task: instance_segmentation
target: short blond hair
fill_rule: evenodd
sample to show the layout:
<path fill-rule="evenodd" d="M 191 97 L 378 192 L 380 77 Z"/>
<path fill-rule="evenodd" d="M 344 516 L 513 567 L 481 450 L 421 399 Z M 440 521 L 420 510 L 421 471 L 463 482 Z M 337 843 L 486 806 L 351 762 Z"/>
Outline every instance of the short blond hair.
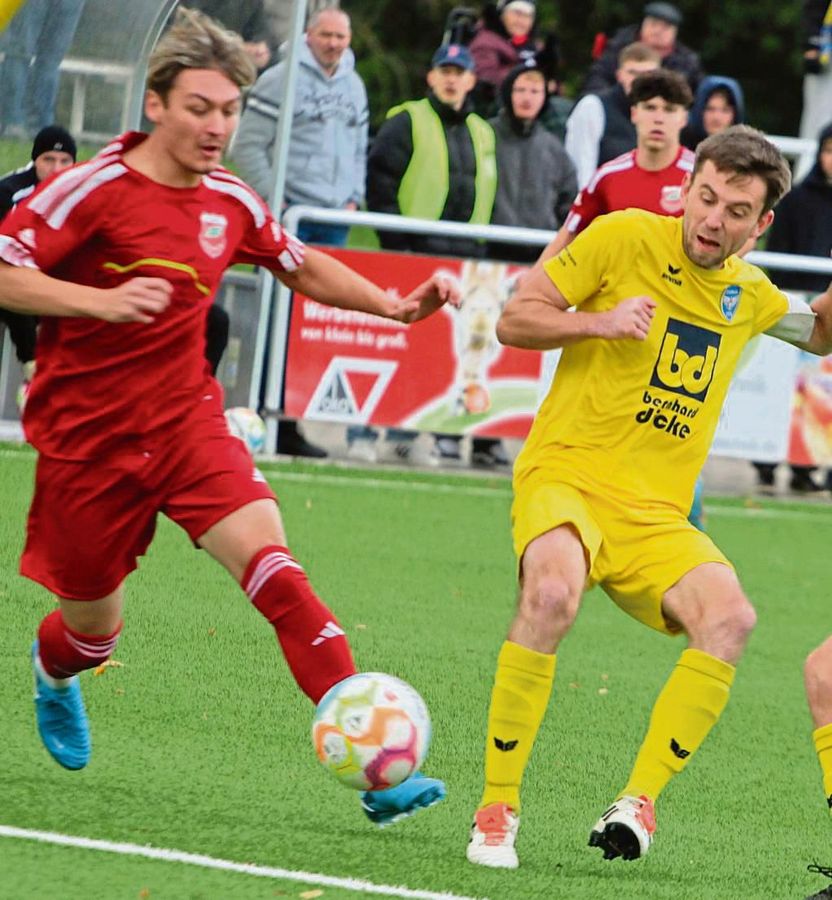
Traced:
<path fill-rule="evenodd" d="M 240 88 L 251 85 L 256 77 L 256 67 L 244 47 L 242 38 L 237 34 L 226 29 L 216 21 L 199 11 L 179 7 L 174 24 L 156 45 L 148 61 L 146 88 L 156 93 L 165 100 L 180 72 L 189 69 L 211 69 L 220 71 Z"/>
<path fill-rule="evenodd" d="M 732 173 L 731 177 L 757 176 L 765 182 L 766 190 L 763 213 L 770 211 L 791 187 L 791 171 L 782 153 L 762 132 L 745 125 L 736 125 L 703 140 L 697 147 L 692 177 L 696 177 L 706 161 L 710 161 L 719 172 Z"/>

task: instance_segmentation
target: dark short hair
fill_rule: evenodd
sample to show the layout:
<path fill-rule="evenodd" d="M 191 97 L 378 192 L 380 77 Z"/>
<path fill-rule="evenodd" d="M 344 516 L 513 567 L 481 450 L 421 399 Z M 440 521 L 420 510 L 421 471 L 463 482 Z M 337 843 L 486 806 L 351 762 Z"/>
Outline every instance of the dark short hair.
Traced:
<path fill-rule="evenodd" d="M 722 97 L 728 105 L 736 111 L 737 107 L 736 99 L 732 91 L 727 86 L 720 86 L 709 92 L 705 100 L 704 107 L 714 96 Z"/>
<path fill-rule="evenodd" d="M 694 101 L 691 90 L 686 79 L 678 73 L 664 68 L 660 68 L 655 70 L 641 74 L 634 79 L 628 97 L 631 106 L 646 101 L 658 96 L 668 103 L 674 104 L 689 109 Z"/>
<path fill-rule="evenodd" d="M 752 176 L 760 177 L 766 185 L 766 197 L 764 202 L 763 213 L 772 209 L 791 186 L 791 172 L 787 162 L 779 149 L 758 130 L 745 125 L 735 125 L 705 139 L 698 145 L 692 175 L 694 179 L 707 161 L 711 162 L 720 173 L 732 173 L 730 180 L 736 178 L 742 179 Z"/>

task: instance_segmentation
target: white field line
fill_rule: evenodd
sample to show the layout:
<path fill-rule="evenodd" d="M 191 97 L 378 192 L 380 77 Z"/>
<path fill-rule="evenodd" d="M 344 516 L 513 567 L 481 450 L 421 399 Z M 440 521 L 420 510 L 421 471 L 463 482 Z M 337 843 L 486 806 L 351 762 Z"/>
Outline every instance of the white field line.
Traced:
<path fill-rule="evenodd" d="M 449 893 L 440 893 L 397 886 L 379 885 L 367 881 L 237 862 L 175 850 L 88 838 L 0 825 L 0 837 L 34 841 L 40 843 L 106 852 L 120 855 L 179 863 L 251 876 L 284 880 L 343 889 L 388 897 L 411 898 L 415 900 L 479 900 L 479 898 L 465 897 Z"/>
<path fill-rule="evenodd" d="M 370 488 L 376 490 L 486 497 L 503 499 L 511 497 L 511 481 L 507 478 L 488 487 L 477 485 L 477 478 L 471 477 L 471 484 L 450 484 L 427 481 L 414 481 L 386 479 L 358 475 L 352 476 L 324 473 L 302 473 L 269 469 L 263 473 L 269 481 L 276 483 L 318 484 L 341 487 Z M 706 509 L 707 516 L 716 518 L 775 519 L 822 522 L 828 518 L 832 518 L 832 503 L 825 507 L 818 503 L 806 503 L 806 509 L 778 509 L 776 505 L 769 506 L 725 507 L 718 505 L 709 505 Z M 21 450 L 0 448 L 0 457 L 20 459 L 31 457 L 31 453 Z"/>

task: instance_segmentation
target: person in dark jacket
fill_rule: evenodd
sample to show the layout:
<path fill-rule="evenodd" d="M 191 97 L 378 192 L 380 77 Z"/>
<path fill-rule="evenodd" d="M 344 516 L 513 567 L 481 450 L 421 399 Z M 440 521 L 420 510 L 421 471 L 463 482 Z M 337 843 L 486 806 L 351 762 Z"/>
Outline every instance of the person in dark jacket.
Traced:
<path fill-rule="evenodd" d="M 818 134 L 818 151 L 815 163 L 809 174 L 786 194 L 775 209 L 775 217 L 769 233 L 766 251 L 816 256 L 828 260 L 832 252 L 832 122 Z M 826 290 L 830 280 L 828 275 L 779 270 L 773 270 L 771 278 L 779 288 L 817 294 Z M 813 479 L 814 467 L 791 465 L 790 487 L 794 492 L 809 493 L 824 489 Z M 774 490 L 775 464 L 755 462 L 760 490 L 766 494 Z M 826 488 L 832 488 L 832 478 L 828 474 Z"/>
<path fill-rule="evenodd" d="M 703 79 L 697 90 L 689 116 L 688 124 L 681 134 L 682 143 L 693 151 L 701 141 L 712 134 L 720 133 L 730 126 L 745 123 L 745 108 L 743 92 L 740 85 L 735 79 L 724 76 L 708 76 Z"/>
<path fill-rule="evenodd" d="M 643 43 L 635 42 L 624 47 L 619 54 L 615 86 L 604 90 L 598 94 L 590 93 L 581 98 L 575 106 L 566 124 L 565 147 L 575 165 L 579 189 L 583 189 L 601 165 L 636 147 L 637 143 L 636 129 L 631 119 L 631 109 L 628 95 L 635 77 L 660 67 L 660 58 L 657 52 Z"/>
<path fill-rule="evenodd" d="M 498 184 L 492 224 L 510 225 L 554 231 L 562 224 L 577 193 L 577 180 L 574 166 L 560 141 L 540 124 L 539 118 L 546 102 L 546 81 L 544 73 L 534 62 L 516 67 L 506 78 L 501 88 L 503 104 L 500 113 L 490 121 L 496 135 Z M 534 263 L 540 253 L 540 247 L 514 244 L 491 244 L 488 256 L 513 261 Z"/>
<path fill-rule="evenodd" d="M 669 2 L 651 2 L 645 6 L 643 20 L 639 23 L 623 27 L 608 41 L 603 52 L 590 68 L 581 93 L 597 93 L 615 85 L 618 54 L 628 44 L 639 41 L 653 48 L 661 55 L 661 67 L 679 72 L 686 78 L 691 88 L 695 92 L 703 75 L 699 55 L 677 39 L 678 31 L 683 19 L 681 11 Z"/>
<path fill-rule="evenodd" d="M 75 164 L 77 151 L 75 139 L 59 125 L 50 125 L 40 130 L 34 140 L 29 164 L 0 178 L 0 219 L 4 218 L 17 204 L 34 192 L 38 185 L 52 175 Z M 38 320 L 36 316 L 0 309 L 0 320 L 6 327 L 23 372 L 23 381 L 17 398 L 18 406 L 22 410 L 35 369 L 35 352 Z"/>

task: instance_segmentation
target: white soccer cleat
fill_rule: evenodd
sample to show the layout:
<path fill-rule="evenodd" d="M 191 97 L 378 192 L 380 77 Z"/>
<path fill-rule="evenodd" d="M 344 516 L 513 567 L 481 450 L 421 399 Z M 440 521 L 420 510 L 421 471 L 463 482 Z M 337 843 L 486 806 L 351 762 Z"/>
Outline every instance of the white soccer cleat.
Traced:
<path fill-rule="evenodd" d="M 634 797 L 625 795 L 614 802 L 604 813 L 595 825 L 590 835 L 589 845 L 601 848 L 604 852 L 604 859 L 614 859 L 620 857 L 626 860 L 633 860 L 645 856 L 651 845 L 656 826 L 654 806 L 652 800 L 646 796 Z"/>
<path fill-rule="evenodd" d="M 467 849 L 467 859 L 473 863 L 489 867 L 515 869 L 520 864 L 514 846 L 519 825 L 519 818 L 509 805 L 502 803 L 493 803 L 476 812 Z"/>

